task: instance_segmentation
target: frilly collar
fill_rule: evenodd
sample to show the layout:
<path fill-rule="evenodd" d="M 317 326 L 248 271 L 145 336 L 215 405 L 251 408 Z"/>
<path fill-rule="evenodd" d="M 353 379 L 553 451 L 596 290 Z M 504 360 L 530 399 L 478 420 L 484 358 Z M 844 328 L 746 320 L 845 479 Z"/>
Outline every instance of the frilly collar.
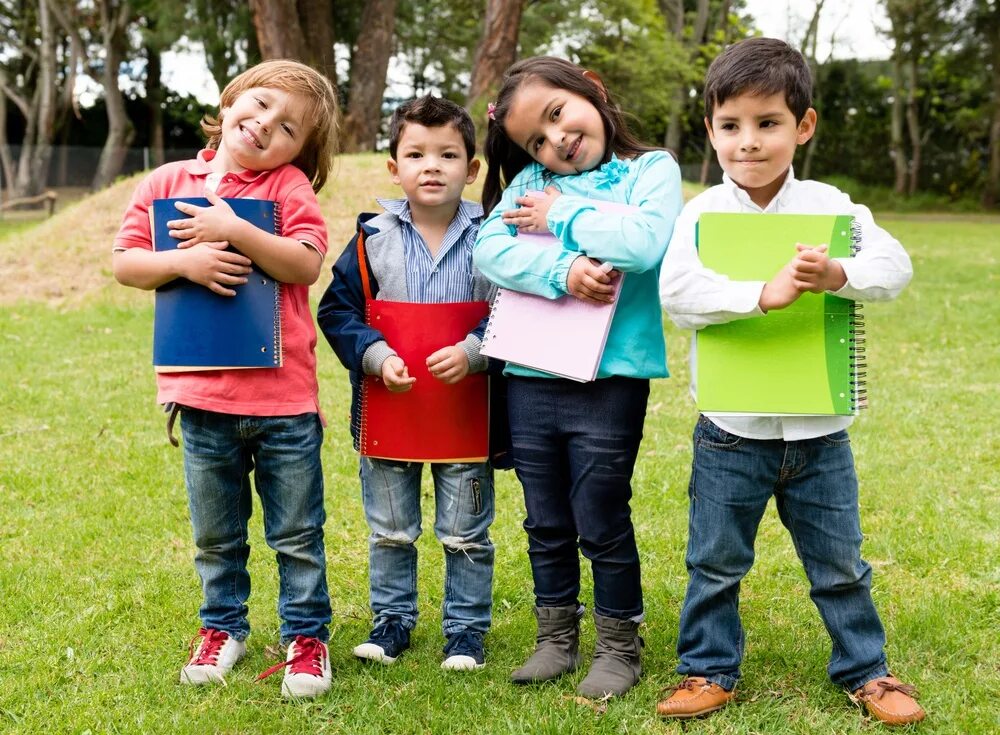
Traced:
<path fill-rule="evenodd" d="M 613 154 L 611 159 L 593 171 L 590 177 L 592 181 L 597 187 L 610 188 L 621 181 L 628 174 L 629 168 L 628 164 L 623 161 Z"/>

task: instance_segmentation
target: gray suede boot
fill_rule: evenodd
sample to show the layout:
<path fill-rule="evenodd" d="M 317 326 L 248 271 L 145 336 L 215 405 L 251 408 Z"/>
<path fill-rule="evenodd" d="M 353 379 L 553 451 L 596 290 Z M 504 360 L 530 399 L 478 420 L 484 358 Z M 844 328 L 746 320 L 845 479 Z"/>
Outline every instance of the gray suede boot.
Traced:
<path fill-rule="evenodd" d="M 589 672 L 577 688 L 578 694 L 590 698 L 598 698 L 622 695 L 637 683 L 641 674 L 640 649 L 644 644 L 638 633 L 639 622 L 606 617 L 595 613 L 594 618 L 597 637 L 594 658 Z"/>
<path fill-rule="evenodd" d="M 580 621 L 580 608 L 575 605 L 553 607 L 535 607 L 534 611 L 537 619 L 537 636 L 535 650 L 522 667 L 514 671 L 511 676 L 513 682 L 517 684 L 527 684 L 545 681 L 575 670 L 580 665 L 579 643 Z"/>

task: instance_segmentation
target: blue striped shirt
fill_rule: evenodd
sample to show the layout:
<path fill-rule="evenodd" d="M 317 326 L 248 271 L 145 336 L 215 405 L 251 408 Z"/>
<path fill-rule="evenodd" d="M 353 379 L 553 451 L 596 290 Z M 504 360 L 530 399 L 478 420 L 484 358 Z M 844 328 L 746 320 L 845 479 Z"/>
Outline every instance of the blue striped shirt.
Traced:
<path fill-rule="evenodd" d="M 389 213 L 397 216 L 400 221 L 404 249 L 407 290 L 411 303 L 442 303 L 472 301 L 473 297 L 472 251 L 483 215 L 481 205 L 465 200 L 461 201 L 455 215 L 446 232 L 436 256 L 432 257 L 424 239 L 413 223 L 407 198 L 394 199 L 377 199 L 378 203 Z"/>

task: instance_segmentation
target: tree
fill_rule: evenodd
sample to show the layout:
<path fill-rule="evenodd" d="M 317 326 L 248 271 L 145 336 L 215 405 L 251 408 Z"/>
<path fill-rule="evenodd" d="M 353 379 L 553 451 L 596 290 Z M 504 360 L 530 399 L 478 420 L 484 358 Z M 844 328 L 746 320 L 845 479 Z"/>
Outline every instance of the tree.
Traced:
<path fill-rule="evenodd" d="M 249 0 L 249 6 L 261 54 L 264 59 L 288 58 L 298 60 L 324 73 L 335 87 L 337 82 L 334 52 L 334 37 L 332 0 Z"/>
<path fill-rule="evenodd" d="M 184 27 L 185 35 L 190 39 L 201 43 L 204 49 L 208 68 L 220 92 L 229 80 L 260 60 L 261 54 L 252 22 L 249 4 L 243 0 L 195 0 L 190 5 L 190 17 Z"/>
<path fill-rule="evenodd" d="M 396 0 L 367 0 L 361 18 L 361 26 L 365 31 L 358 36 L 356 49 L 352 55 L 348 104 L 342 134 L 342 147 L 345 152 L 374 151 L 382 114 L 382 101 L 386 83 L 386 74 L 393 45 L 392 41 L 395 27 Z"/>
<path fill-rule="evenodd" d="M 109 186 L 121 171 L 128 148 L 135 136 L 135 128 L 127 114 L 118 79 L 128 46 L 127 32 L 132 21 L 132 6 L 128 0 L 97 0 L 104 57 L 101 72 L 101 79 L 104 90 L 109 130 L 92 183 L 92 189 L 96 190 Z"/>
<path fill-rule="evenodd" d="M 978 0 L 975 5 L 974 14 L 974 24 L 983 45 L 988 51 L 988 60 L 991 68 L 990 103 L 991 109 L 988 142 L 988 158 L 986 179 L 983 188 L 982 203 L 988 207 L 995 207 L 1000 201 L 1000 3 L 996 0 Z"/>
<path fill-rule="evenodd" d="M 486 0 L 486 10 L 482 33 L 474 57 L 466 104 L 467 109 L 475 109 L 485 97 L 494 97 L 504 72 L 516 60 L 520 24 L 526 0 Z"/>

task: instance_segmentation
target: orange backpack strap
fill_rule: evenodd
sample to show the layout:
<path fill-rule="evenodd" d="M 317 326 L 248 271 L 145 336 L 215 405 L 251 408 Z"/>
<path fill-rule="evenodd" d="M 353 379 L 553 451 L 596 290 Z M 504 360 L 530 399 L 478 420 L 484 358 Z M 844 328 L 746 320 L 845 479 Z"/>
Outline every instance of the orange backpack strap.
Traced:
<path fill-rule="evenodd" d="M 357 238 L 357 252 L 359 267 L 363 289 L 366 301 L 372 300 L 373 298 L 368 270 L 364 240 L 365 234 L 363 228 L 359 227 Z"/>

